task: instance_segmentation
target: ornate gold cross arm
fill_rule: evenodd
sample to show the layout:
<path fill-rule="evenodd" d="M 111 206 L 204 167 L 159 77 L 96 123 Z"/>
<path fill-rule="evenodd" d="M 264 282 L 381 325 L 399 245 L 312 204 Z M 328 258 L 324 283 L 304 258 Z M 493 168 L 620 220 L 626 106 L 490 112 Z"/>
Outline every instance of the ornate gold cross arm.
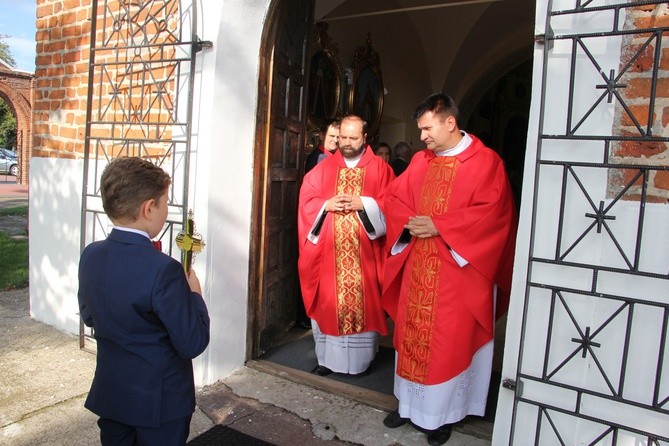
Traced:
<path fill-rule="evenodd" d="M 182 251 L 181 262 L 187 275 L 190 270 L 192 265 L 194 255 L 202 251 L 205 245 L 204 239 L 200 234 L 195 232 L 195 225 L 193 217 L 193 211 L 189 210 L 187 218 L 184 224 L 184 229 L 176 236 L 176 246 Z"/>

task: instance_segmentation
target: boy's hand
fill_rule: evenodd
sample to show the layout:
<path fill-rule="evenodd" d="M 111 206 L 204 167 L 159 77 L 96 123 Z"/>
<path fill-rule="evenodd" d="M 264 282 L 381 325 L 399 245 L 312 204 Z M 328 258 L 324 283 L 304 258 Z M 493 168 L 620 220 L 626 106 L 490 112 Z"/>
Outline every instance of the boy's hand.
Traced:
<path fill-rule="evenodd" d="M 187 280 L 189 285 L 192 292 L 196 292 L 202 296 L 202 292 L 200 282 L 194 270 L 192 268 L 187 275 Z"/>

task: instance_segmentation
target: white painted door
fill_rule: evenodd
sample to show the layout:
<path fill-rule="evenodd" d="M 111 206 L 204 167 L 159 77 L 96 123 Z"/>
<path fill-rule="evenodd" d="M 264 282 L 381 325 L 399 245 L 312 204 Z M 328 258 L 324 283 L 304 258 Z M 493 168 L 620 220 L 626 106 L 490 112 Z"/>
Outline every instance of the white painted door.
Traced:
<path fill-rule="evenodd" d="M 537 9 L 533 91 L 520 224 L 510 311 L 508 316 L 503 375 L 493 437 L 494 445 L 669 445 L 669 365 L 666 366 L 669 317 L 669 195 L 661 180 L 668 174 L 669 132 L 667 114 L 669 46 L 667 1 L 579 0 L 538 0 Z"/>

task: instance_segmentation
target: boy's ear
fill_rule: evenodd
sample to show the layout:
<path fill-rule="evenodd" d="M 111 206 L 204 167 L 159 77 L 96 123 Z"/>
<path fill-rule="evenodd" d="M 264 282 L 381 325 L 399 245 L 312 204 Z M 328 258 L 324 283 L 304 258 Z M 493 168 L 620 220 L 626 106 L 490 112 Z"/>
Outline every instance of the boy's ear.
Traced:
<path fill-rule="evenodd" d="M 139 217 L 145 219 L 151 218 L 150 217 L 151 213 L 151 209 L 155 202 L 154 198 L 149 200 L 145 200 L 140 206 L 139 211 Z"/>

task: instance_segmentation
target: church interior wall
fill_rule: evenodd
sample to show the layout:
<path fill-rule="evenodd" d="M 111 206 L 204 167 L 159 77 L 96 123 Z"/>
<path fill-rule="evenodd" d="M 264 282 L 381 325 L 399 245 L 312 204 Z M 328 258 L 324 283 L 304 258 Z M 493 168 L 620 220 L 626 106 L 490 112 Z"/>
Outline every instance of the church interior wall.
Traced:
<path fill-rule="evenodd" d="M 512 9 L 502 2 L 494 2 L 472 22 L 471 27 L 456 49 L 452 59 L 451 66 L 443 78 L 443 85 L 439 86 L 460 102 L 476 84 L 478 79 L 488 74 L 492 67 L 503 67 L 507 61 L 517 53 L 523 51 L 527 58 L 531 57 L 531 48 L 533 40 L 535 0 L 521 0 Z M 501 77 L 507 73 L 500 71 L 496 76 Z"/>
<path fill-rule="evenodd" d="M 407 16 L 402 14 L 392 14 L 381 16 L 328 21 L 324 19 L 329 25 L 328 33 L 339 46 L 339 54 L 343 67 L 352 67 L 356 48 L 365 45 L 369 33 L 371 37 L 372 47 L 379 53 L 381 70 L 385 90 L 383 114 L 380 126 L 380 140 L 392 145 L 403 140 L 419 142 L 409 130 L 416 125 L 409 119 L 417 98 L 428 95 L 429 89 L 424 86 L 429 82 L 427 61 L 419 38 L 413 24 L 409 21 Z"/>
<path fill-rule="evenodd" d="M 315 21 L 326 21 L 329 25 L 328 33 L 339 46 L 339 54 L 344 67 L 351 65 L 356 47 L 364 45 L 367 33 L 371 34 L 372 45 L 379 54 L 384 85 L 386 89 L 379 139 L 393 145 L 401 140 L 408 141 L 415 151 L 423 148 L 419 133 L 411 115 L 417 103 L 430 94 L 439 91 L 447 92 L 459 102 L 477 86 L 477 81 L 494 67 L 502 64 L 505 59 L 524 48 L 527 57 L 531 57 L 531 48 L 535 0 L 526 0 L 510 9 L 504 2 L 481 3 L 476 5 L 444 7 L 408 12 L 366 15 L 359 17 L 345 17 L 376 9 L 372 6 L 364 7 L 350 0 L 341 2 L 330 9 L 319 8 L 320 0 L 316 4 L 316 11 L 324 10 L 324 16 L 315 16 Z M 378 6 L 377 10 L 385 11 L 406 6 L 404 2 L 391 1 Z M 501 78 L 506 73 L 498 73 Z"/>

